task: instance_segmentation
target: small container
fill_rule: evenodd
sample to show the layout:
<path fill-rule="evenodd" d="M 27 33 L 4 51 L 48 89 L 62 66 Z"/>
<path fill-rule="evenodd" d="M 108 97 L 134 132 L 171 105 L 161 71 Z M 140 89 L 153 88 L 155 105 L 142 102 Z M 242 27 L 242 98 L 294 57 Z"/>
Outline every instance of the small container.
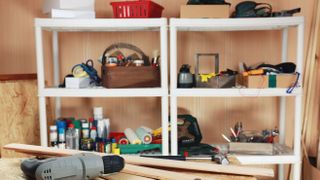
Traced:
<path fill-rule="evenodd" d="M 85 139 L 81 139 L 81 149 L 84 151 L 92 151 L 93 149 L 93 140 L 89 138 L 83 138 Z"/>
<path fill-rule="evenodd" d="M 57 126 L 55 125 L 51 126 L 50 127 L 50 143 L 51 147 L 56 147 L 57 149 L 58 145 L 58 141 Z"/>
<path fill-rule="evenodd" d="M 111 153 L 111 143 L 109 139 L 107 139 L 105 146 L 105 153 Z"/>

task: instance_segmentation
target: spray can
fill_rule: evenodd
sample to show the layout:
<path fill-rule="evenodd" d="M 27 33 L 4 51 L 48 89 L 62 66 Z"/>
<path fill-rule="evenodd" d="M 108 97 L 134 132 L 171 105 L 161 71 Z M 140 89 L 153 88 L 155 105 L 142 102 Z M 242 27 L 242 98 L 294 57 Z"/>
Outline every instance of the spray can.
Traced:
<path fill-rule="evenodd" d="M 78 150 L 80 149 L 80 145 L 81 129 L 81 122 L 78 120 L 77 120 L 73 121 L 73 123 L 75 128 L 74 131 L 75 131 L 74 140 L 74 147 L 77 151 Z"/>
<path fill-rule="evenodd" d="M 57 126 L 55 125 L 51 126 L 50 127 L 50 143 L 51 147 L 59 148 L 58 147 L 58 141 Z"/>
<path fill-rule="evenodd" d="M 69 124 L 68 128 L 66 132 L 66 149 L 75 149 L 75 142 L 74 138 L 75 140 L 75 135 L 74 124 Z"/>
<path fill-rule="evenodd" d="M 65 134 L 66 122 L 62 121 L 57 121 L 58 135 L 59 142 L 58 147 L 61 149 L 65 149 Z"/>

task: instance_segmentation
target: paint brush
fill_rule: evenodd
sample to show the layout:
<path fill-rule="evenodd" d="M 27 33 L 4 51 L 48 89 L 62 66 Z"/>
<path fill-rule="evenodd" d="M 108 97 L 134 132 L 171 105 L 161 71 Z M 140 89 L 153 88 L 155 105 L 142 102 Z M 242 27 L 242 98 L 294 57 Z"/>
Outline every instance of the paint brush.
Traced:
<path fill-rule="evenodd" d="M 223 134 L 221 134 L 224 139 L 228 142 L 230 143 L 231 142 L 229 138 Z"/>

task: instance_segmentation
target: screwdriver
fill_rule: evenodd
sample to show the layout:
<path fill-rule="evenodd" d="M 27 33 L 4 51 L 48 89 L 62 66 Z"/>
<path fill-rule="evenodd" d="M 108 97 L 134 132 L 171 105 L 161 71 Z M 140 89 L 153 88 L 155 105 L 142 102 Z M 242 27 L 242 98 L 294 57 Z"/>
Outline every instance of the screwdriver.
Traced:
<path fill-rule="evenodd" d="M 141 155 L 141 157 L 152 158 L 166 159 L 171 160 L 178 160 L 182 161 L 191 160 L 210 160 L 222 165 L 228 165 L 229 163 L 229 161 L 224 155 L 220 154 L 215 154 L 217 155 L 209 156 L 194 156 L 188 157 L 182 156 L 176 155 L 178 156 L 161 156 L 145 155 Z"/>

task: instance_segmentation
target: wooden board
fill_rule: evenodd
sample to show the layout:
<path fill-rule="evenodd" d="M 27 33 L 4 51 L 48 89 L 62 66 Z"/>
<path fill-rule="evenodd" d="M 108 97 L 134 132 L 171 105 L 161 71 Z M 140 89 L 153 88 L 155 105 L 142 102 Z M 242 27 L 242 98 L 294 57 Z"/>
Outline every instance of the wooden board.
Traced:
<path fill-rule="evenodd" d="M 273 177 L 274 173 L 273 170 L 265 168 L 259 168 L 249 167 L 230 165 L 227 166 L 212 164 L 196 162 L 177 161 L 160 159 L 145 158 L 133 156 L 128 156 L 122 155 L 126 162 L 126 163 L 138 165 L 157 167 L 172 168 L 180 169 L 193 170 L 207 172 L 222 173 L 231 174 L 261 176 L 266 176 Z M 31 154 L 44 155 L 50 155 L 63 156 L 75 154 L 80 153 L 87 153 L 89 152 L 82 151 L 62 149 L 53 149 L 55 148 L 37 146 L 21 144 L 8 144 L 3 148 L 10 150 Z M 101 155 L 107 155 L 103 153 L 92 152 L 93 153 Z"/>
<path fill-rule="evenodd" d="M 40 137 L 39 136 L 38 104 L 37 91 L 37 84 L 36 80 L 23 80 L 15 81 L 0 81 L 0 140 L 0 157 L 19 157 L 16 153 L 7 151 L 2 151 L 1 149 L 5 144 L 14 142 L 19 143 L 35 144 L 39 144 Z"/>
<path fill-rule="evenodd" d="M 265 155 L 271 155 L 274 153 L 273 150 L 273 144 L 269 143 L 229 143 L 229 152 L 231 153 L 242 154 Z"/>

